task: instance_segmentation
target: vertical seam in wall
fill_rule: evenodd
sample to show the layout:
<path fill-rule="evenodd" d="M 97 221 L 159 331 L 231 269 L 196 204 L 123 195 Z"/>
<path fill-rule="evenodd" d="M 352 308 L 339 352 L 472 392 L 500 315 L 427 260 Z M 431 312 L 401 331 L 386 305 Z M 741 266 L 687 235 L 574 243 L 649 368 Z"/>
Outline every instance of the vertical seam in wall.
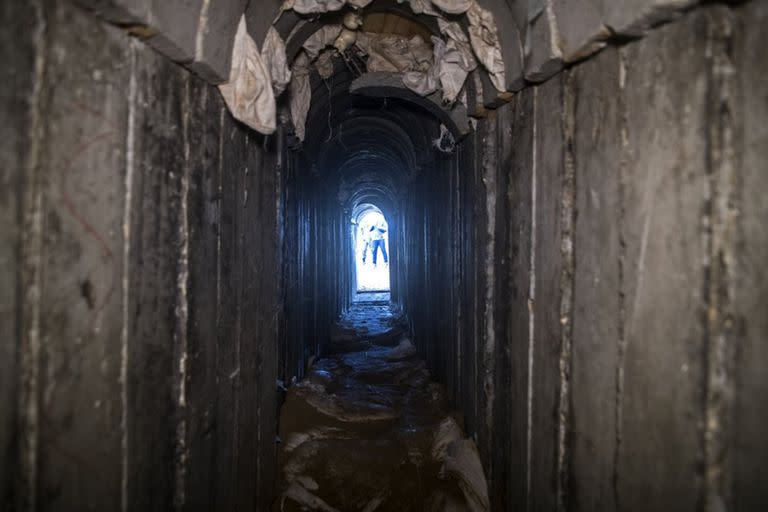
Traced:
<path fill-rule="evenodd" d="M 18 509 L 33 511 L 37 509 L 38 454 L 39 444 L 39 382 L 41 345 L 40 334 L 40 314 L 43 230 L 42 193 L 40 180 L 42 144 L 45 138 L 42 108 L 46 76 L 47 58 L 47 23 L 44 9 L 40 1 L 34 1 L 33 6 L 35 13 L 34 45 L 35 49 L 33 85 L 29 98 L 30 112 L 30 147 L 25 168 L 26 181 L 23 208 L 22 257 L 22 295 L 23 327 L 21 342 L 21 368 L 22 384 L 19 390 L 21 442 L 19 456 L 25 489 L 18 497 Z"/>
<path fill-rule="evenodd" d="M 218 152 L 217 177 L 216 183 L 217 189 L 216 197 L 218 221 L 217 219 L 216 246 L 216 316 L 215 320 L 217 341 L 214 345 L 215 383 L 217 391 L 214 395 L 214 404 L 212 410 L 218 415 L 219 399 L 219 393 L 221 382 L 221 355 L 219 349 L 218 334 L 221 330 L 221 287 L 222 259 L 221 254 L 222 234 L 222 204 L 223 184 L 222 180 L 223 172 L 224 124 L 226 112 L 226 107 L 220 107 Z M 211 494 L 211 503 L 214 507 L 217 502 L 218 485 L 215 480 L 210 482 Z M 218 449 L 213 449 L 212 452 L 211 467 L 218 470 Z"/>
<path fill-rule="evenodd" d="M 485 434 L 487 438 L 483 444 L 487 446 L 493 446 L 493 433 L 492 429 L 494 405 L 495 342 L 494 308 L 495 278 L 494 273 L 495 255 L 496 202 L 497 184 L 496 173 L 498 172 L 496 157 L 498 119 L 491 119 L 488 124 L 487 143 L 482 163 L 483 171 L 482 179 L 486 190 L 486 235 L 485 260 L 485 338 L 484 365 L 485 423 Z M 493 466 L 490 457 L 487 462 L 489 470 L 488 480 L 492 481 Z"/>
<path fill-rule="evenodd" d="M 136 49 L 137 42 L 133 40 L 129 41 L 130 69 L 128 103 L 128 114 L 126 140 L 125 177 L 125 191 L 123 219 L 123 265 L 122 288 L 122 317 L 121 340 L 120 375 L 122 413 L 121 418 L 121 449 L 122 453 L 121 476 L 121 512 L 128 512 L 128 471 L 129 467 L 128 458 L 129 439 L 128 422 L 128 376 L 129 354 L 128 346 L 130 313 L 129 302 L 130 273 L 131 219 L 134 167 L 135 135 L 135 116 L 137 92 L 136 69 L 137 54 Z"/>
<path fill-rule="evenodd" d="M 734 139 L 733 102 L 733 84 L 734 68 L 731 54 L 733 27 L 730 16 L 709 16 L 708 21 L 707 55 L 708 59 L 707 94 L 708 117 L 706 168 L 708 188 L 704 201 L 703 227 L 705 259 L 703 263 L 705 314 L 703 318 L 706 370 L 704 416 L 704 492 L 703 509 L 707 511 L 730 510 L 733 505 L 729 479 L 728 434 L 733 392 L 734 320 L 730 307 L 734 290 L 731 280 L 731 269 L 735 262 L 734 247 L 739 205 Z"/>
<path fill-rule="evenodd" d="M 573 149 L 576 97 L 574 72 L 566 72 L 564 76 L 562 121 L 564 141 L 564 172 L 561 197 L 561 271 L 560 281 L 561 301 L 560 307 L 561 343 L 559 363 L 560 383 L 558 410 L 557 483 L 557 511 L 566 510 L 568 473 L 567 468 L 567 447 L 570 417 L 570 376 L 571 372 L 572 320 L 575 266 L 573 233 L 575 221 L 574 201 L 576 184 L 575 169 L 575 154 Z"/>
<path fill-rule="evenodd" d="M 187 454 L 186 438 L 187 432 L 187 405 L 186 388 L 187 384 L 188 330 L 188 299 L 189 233 L 188 210 L 190 154 L 189 127 L 190 93 L 190 77 L 185 75 L 182 105 L 182 131 L 184 154 L 184 163 L 180 175 L 180 204 L 178 221 L 179 253 L 177 283 L 177 310 L 176 347 L 178 360 L 177 367 L 177 393 L 178 421 L 176 433 L 176 466 L 174 504 L 178 510 L 184 505 L 186 496 Z"/>
<path fill-rule="evenodd" d="M 208 33 L 209 29 L 208 25 L 209 17 L 210 0 L 203 0 L 199 17 L 198 25 L 196 33 L 195 48 L 195 61 L 200 62 L 204 60 L 204 36 Z"/>
<path fill-rule="evenodd" d="M 619 476 L 618 471 L 619 461 L 622 444 L 622 434 L 624 382 L 624 369 L 627 345 L 625 330 L 626 316 L 625 291 L 624 292 L 625 278 L 626 250 L 625 227 L 625 185 L 629 142 L 628 137 L 628 114 L 625 94 L 627 67 L 627 57 L 625 48 L 619 48 L 618 52 L 619 60 L 619 95 L 621 154 L 619 165 L 618 188 L 618 203 L 619 207 L 618 226 L 619 245 L 618 264 L 618 307 L 619 311 L 617 360 L 615 380 L 616 384 L 615 397 L 614 426 L 615 444 L 614 448 L 612 484 L 614 497 L 614 506 L 616 510 L 620 510 Z"/>
<path fill-rule="evenodd" d="M 535 320 L 534 314 L 535 306 L 535 284 L 536 266 L 535 262 L 537 238 L 536 231 L 537 227 L 536 216 L 537 203 L 536 198 L 537 188 L 537 102 L 538 86 L 533 91 L 532 122 L 532 158 L 531 181 L 531 218 L 529 287 L 528 307 L 529 317 L 528 359 L 527 400 L 527 438 L 526 461 L 526 511 L 531 509 L 531 476 L 532 454 L 533 403 L 534 336 Z"/>

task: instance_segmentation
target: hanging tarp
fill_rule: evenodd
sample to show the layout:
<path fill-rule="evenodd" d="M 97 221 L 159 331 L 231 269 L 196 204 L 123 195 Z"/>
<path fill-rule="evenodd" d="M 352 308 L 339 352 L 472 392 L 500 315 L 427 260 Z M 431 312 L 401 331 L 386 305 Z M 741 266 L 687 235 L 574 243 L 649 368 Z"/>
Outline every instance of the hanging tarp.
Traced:
<path fill-rule="evenodd" d="M 303 47 L 311 61 L 318 57 L 321 51 L 327 47 L 332 45 L 341 32 L 343 26 L 336 24 L 332 25 L 324 25 L 314 33 L 304 42 Z"/>
<path fill-rule="evenodd" d="M 283 3 L 281 10 L 293 10 L 301 14 L 314 14 L 328 12 L 339 11 L 346 4 L 359 8 L 367 7 L 373 0 L 288 0 Z"/>
<path fill-rule="evenodd" d="M 381 71 L 398 72 L 417 71 L 426 72 L 433 64 L 433 52 L 429 45 L 420 36 L 415 35 L 410 38 L 398 35 L 363 32 L 358 35 L 356 45 L 368 55 L 367 65 L 368 71 Z"/>
<path fill-rule="evenodd" d="M 230 111 L 235 118 L 257 131 L 264 134 L 270 134 L 274 132 L 276 127 L 276 105 L 270 74 L 254 41 L 247 33 L 245 17 L 243 16 L 240 21 L 235 38 L 231 68 L 228 82 L 218 87 Z"/>
<path fill-rule="evenodd" d="M 311 99 L 311 88 L 309 75 L 310 71 L 310 60 L 307 54 L 302 51 L 297 57 L 294 62 L 293 71 L 289 92 L 290 96 L 289 100 L 291 117 L 294 127 L 296 136 L 302 141 L 305 139 L 305 130 L 306 120 L 310 105 Z"/>
<path fill-rule="evenodd" d="M 479 61 L 488 72 L 493 85 L 500 91 L 506 91 L 505 68 L 500 45 L 497 28 L 491 12 L 480 7 L 475 0 L 466 14 L 469 22 L 469 34 L 472 48 Z"/>
<path fill-rule="evenodd" d="M 469 73 L 478 66 L 472 50 L 470 42 L 458 23 L 448 21 L 438 18 L 438 23 L 441 31 L 446 37 L 445 49 L 442 56 L 436 61 L 438 68 L 437 73 L 443 93 L 443 100 L 451 104 L 455 101 L 462 89 Z"/>
<path fill-rule="evenodd" d="M 283 92 L 290 81 L 291 77 L 291 71 L 288 65 L 285 44 L 278 32 L 274 27 L 270 26 L 261 51 L 262 58 L 266 66 L 269 71 L 275 96 L 279 96 Z"/>

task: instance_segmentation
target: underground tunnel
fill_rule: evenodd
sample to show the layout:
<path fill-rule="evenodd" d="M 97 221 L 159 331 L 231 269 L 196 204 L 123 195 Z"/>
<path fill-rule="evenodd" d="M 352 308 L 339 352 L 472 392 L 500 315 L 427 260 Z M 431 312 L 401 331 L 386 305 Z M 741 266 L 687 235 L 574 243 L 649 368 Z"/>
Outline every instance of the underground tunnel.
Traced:
<path fill-rule="evenodd" d="M 768 458 L 768 273 L 768 81 L 768 4 L 764 1 L 648 0 L 5 0 L 0 5 L 0 237 L 0 510 L 17 511 L 517 511 L 763 511 L 768 501 L 768 479 L 762 465 Z"/>

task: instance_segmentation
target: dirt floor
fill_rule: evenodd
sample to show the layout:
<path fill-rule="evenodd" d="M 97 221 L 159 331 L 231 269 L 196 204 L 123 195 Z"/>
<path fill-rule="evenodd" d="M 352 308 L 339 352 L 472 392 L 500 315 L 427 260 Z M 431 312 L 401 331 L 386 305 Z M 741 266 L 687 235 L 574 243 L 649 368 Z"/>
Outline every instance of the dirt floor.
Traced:
<path fill-rule="evenodd" d="M 314 362 L 306 379 L 289 389 L 280 419 L 281 454 L 280 496 L 273 507 L 275 511 L 317 510 L 322 511 L 483 511 L 488 509 L 487 487 L 477 450 L 472 441 L 465 439 L 461 418 L 451 409 L 442 387 L 431 380 L 423 362 L 405 333 L 403 325 L 386 302 L 364 301 L 355 303 L 350 312 L 335 328 L 328 346 L 329 355 Z"/>

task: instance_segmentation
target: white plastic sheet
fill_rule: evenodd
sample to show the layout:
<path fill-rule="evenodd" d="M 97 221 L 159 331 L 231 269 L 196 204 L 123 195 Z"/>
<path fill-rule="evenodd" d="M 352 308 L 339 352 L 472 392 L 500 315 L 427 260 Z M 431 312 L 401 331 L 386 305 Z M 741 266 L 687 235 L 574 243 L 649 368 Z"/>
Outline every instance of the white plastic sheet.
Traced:
<path fill-rule="evenodd" d="M 256 44 L 247 33 L 244 15 L 240 21 L 235 38 L 231 68 L 228 82 L 219 86 L 220 91 L 230 111 L 235 118 L 257 131 L 264 134 L 270 134 L 274 132 L 276 127 L 276 105 L 270 75 Z"/>
<path fill-rule="evenodd" d="M 469 34 L 472 47 L 476 56 L 488 72 L 493 85 L 500 91 L 506 91 L 505 68 L 500 45 L 497 28 L 491 12 L 480 7 L 475 0 L 466 14 L 469 22 Z"/>
<path fill-rule="evenodd" d="M 441 31 L 447 39 L 444 52 L 439 59 L 435 57 L 438 68 L 437 73 L 443 93 L 443 100 L 450 103 L 455 101 L 462 89 L 469 73 L 477 67 L 477 62 L 473 53 L 469 40 L 459 25 L 455 22 L 448 22 L 438 17 L 438 23 Z"/>
<path fill-rule="evenodd" d="M 290 81 L 291 77 L 291 71 L 287 61 L 286 50 L 285 43 L 275 28 L 270 26 L 261 51 L 261 55 L 270 74 L 273 88 L 275 96 L 279 96 L 283 92 Z"/>

